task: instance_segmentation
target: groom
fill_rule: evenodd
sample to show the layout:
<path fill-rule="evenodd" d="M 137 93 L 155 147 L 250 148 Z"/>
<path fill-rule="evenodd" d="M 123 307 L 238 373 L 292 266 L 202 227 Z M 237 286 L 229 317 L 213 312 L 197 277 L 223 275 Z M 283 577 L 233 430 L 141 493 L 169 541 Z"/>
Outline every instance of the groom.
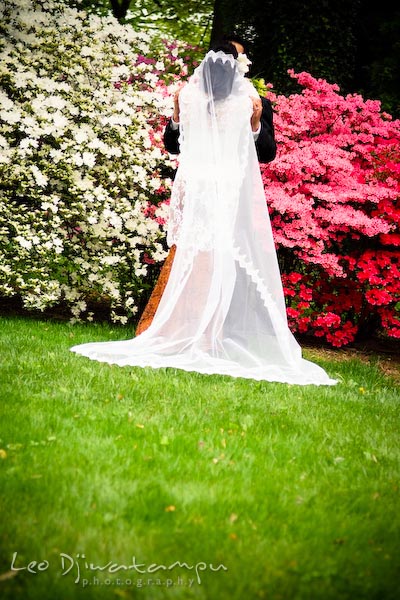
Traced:
<path fill-rule="evenodd" d="M 253 112 L 251 118 L 251 125 L 252 129 L 259 162 L 264 163 L 272 162 L 276 155 L 276 144 L 274 135 L 273 116 L 272 106 L 270 101 L 263 97 L 253 99 Z M 179 145 L 179 110 L 178 99 L 180 90 L 178 90 L 174 99 L 174 112 L 173 116 L 168 122 L 164 134 L 164 144 L 167 151 L 171 154 L 178 154 L 180 150 Z M 233 45 L 239 54 L 246 54 L 246 43 L 242 38 L 233 34 L 229 34 L 224 36 L 221 42 L 223 44 L 229 43 Z"/>

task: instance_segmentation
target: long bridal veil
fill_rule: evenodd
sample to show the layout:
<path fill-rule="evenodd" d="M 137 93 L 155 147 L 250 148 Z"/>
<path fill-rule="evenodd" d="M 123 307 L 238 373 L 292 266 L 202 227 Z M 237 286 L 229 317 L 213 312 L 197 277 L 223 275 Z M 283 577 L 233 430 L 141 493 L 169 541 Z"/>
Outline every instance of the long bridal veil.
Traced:
<path fill-rule="evenodd" d="M 149 328 L 132 340 L 92 343 L 75 346 L 70 350 L 95 360 L 114 364 L 156 367 L 171 367 L 191 371 L 297 384 L 336 384 L 321 367 L 302 358 L 300 347 L 288 328 L 283 291 L 277 259 L 250 122 L 252 107 L 251 97 L 258 95 L 250 82 L 238 71 L 233 56 L 211 51 L 206 56 L 180 93 L 180 159 L 171 197 L 167 240 L 169 245 L 176 244 L 177 249 L 167 284 L 154 318 Z"/>

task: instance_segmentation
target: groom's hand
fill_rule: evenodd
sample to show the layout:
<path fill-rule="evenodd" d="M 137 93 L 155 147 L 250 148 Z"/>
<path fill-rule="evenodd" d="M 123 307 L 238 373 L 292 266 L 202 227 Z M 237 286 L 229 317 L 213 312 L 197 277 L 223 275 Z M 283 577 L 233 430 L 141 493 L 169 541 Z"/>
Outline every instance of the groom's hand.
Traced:
<path fill-rule="evenodd" d="M 262 104 L 261 99 L 260 97 L 256 98 L 252 97 L 251 99 L 253 104 L 253 110 L 251 118 L 251 123 L 252 131 L 255 132 L 259 130 L 262 112 Z"/>
<path fill-rule="evenodd" d="M 174 106 L 173 119 L 175 123 L 179 123 L 179 95 L 183 87 L 184 87 L 185 83 L 182 83 L 176 91 L 174 95 Z"/>

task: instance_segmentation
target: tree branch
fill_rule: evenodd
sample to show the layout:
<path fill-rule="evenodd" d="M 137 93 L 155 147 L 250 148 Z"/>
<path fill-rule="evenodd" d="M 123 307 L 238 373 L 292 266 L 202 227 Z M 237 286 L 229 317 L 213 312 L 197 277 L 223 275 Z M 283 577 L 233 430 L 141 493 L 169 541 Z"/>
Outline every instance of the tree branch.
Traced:
<path fill-rule="evenodd" d="M 130 0 L 110 0 L 110 2 L 112 10 L 113 16 L 119 20 L 117 21 L 121 21 L 125 18 L 130 5 Z"/>

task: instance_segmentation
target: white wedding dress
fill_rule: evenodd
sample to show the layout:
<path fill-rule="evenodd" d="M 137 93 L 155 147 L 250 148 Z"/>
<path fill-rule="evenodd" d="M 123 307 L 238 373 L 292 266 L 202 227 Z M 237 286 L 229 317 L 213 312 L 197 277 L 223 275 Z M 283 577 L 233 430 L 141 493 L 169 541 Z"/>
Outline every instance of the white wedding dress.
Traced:
<path fill-rule="evenodd" d="M 258 95 L 250 81 L 238 72 L 233 55 L 210 51 L 180 93 L 180 161 L 172 192 L 168 230 L 168 243 L 177 247 L 168 282 L 150 328 L 131 340 L 82 344 L 72 347 L 72 351 L 95 360 L 124 366 L 169 367 L 190 371 L 296 384 L 332 385 L 336 383 L 321 367 L 302 358 L 301 349 L 288 327 L 282 286 L 266 201 L 250 123 L 252 108 L 251 96 Z"/>

